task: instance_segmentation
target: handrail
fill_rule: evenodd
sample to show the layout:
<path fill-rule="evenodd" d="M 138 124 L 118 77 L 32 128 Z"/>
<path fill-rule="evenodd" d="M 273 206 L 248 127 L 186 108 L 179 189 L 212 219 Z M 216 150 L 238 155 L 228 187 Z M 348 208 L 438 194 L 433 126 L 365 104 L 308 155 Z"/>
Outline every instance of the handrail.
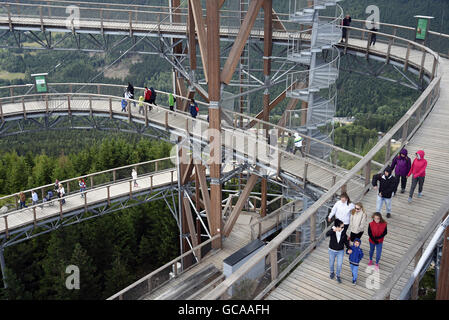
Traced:
<path fill-rule="evenodd" d="M 64 183 L 76 181 L 79 179 L 88 178 L 93 177 L 97 175 L 108 173 L 128 168 L 141 166 L 147 164 L 165 161 L 166 160 L 177 159 L 175 158 L 177 157 L 173 156 L 172 157 L 168 157 L 164 158 L 151 160 L 133 164 L 115 168 L 109 169 L 102 171 L 97 172 L 79 176 L 74 178 L 67 179 L 62 181 L 59 181 L 60 184 Z M 51 187 L 54 186 L 54 182 L 50 184 L 44 185 L 22 191 L 21 192 L 25 193 L 30 192 L 34 190 Z M 0 197 L 0 201 L 20 194 L 20 192 L 18 192 L 6 196 Z"/>
<path fill-rule="evenodd" d="M 221 233 L 216 234 L 216 235 L 204 242 L 181 255 L 148 274 L 127 287 L 106 299 L 109 300 L 115 300 L 116 298 L 123 299 L 123 294 L 145 281 L 150 279 L 158 273 L 164 270 L 177 262 L 188 255 L 193 253 L 200 249 L 204 246 L 220 238 L 221 237 Z M 187 270 L 183 270 L 181 273 L 185 272 Z"/>
<path fill-rule="evenodd" d="M 441 222 L 443 220 L 449 209 L 449 196 L 433 215 L 431 219 L 417 237 L 413 244 L 410 245 L 409 248 L 400 261 L 399 261 L 385 280 L 383 286 L 371 298 L 377 300 L 382 300 L 389 297 L 393 288 L 402 275 L 407 269 L 413 258 L 417 257 L 417 256 L 427 240 L 432 234 L 435 229 Z"/>

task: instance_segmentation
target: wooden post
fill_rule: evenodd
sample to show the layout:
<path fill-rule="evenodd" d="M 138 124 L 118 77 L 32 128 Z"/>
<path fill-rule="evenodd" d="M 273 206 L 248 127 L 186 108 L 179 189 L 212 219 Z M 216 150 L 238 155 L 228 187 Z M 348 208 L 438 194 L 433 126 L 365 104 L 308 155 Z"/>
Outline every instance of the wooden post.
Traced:
<path fill-rule="evenodd" d="M 168 111 L 165 111 L 165 128 L 168 129 Z"/>
<path fill-rule="evenodd" d="M 85 192 L 84 195 L 84 207 L 86 214 L 88 210 L 87 209 L 88 205 L 87 207 L 87 192 Z M 108 202 L 109 204 L 109 201 Z"/>
<path fill-rule="evenodd" d="M 70 117 L 71 115 L 71 108 L 70 95 L 67 96 L 68 106 L 68 111 Z"/>
<path fill-rule="evenodd" d="M 14 195 L 15 199 L 15 205 L 17 211 L 18 209 L 18 198 L 17 194 Z"/>
<path fill-rule="evenodd" d="M 0 114 L 2 122 L 3 124 L 4 120 L 4 117 L 2 105 L 1 100 L 0 102 Z"/>
<path fill-rule="evenodd" d="M 414 282 L 411 291 L 411 300 L 417 300 L 418 296 L 419 286 L 419 281 L 420 283 L 419 277 L 417 277 Z M 417 265 L 422 255 L 423 249 L 422 245 L 415 256 L 415 266 Z"/>
<path fill-rule="evenodd" d="M 61 220 L 63 218 L 62 211 L 63 211 L 62 208 L 62 197 L 59 201 L 60 209 L 60 213 L 59 211 L 60 215 Z"/>
<path fill-rule="evenodd" d="M 315 242 L 316 240 L 316 212 L 310 216 L 310 239 L 311 243 Z"/>
<path fill-rule="evenodd" d="M 112 98 L 109 98 L 109 105 L 110 119 L 112 119 Z"/>
<path fill-rule="evenodd" d="M 6 238 L 9 238 L 9 231 L 7 217 L 9 216 L 5 215 L 4 217 L 5 229 Z"/>
<path fill-rule="evenodd" d="M 91 118 L 93 114 L 92 105 L 92 99 L 90 95 L 89 97 L 89 111 Z"/>
<path fill-rule="evenodd" d="M 337 176 L 335 175 L 333 175 L 332 178 L 332 186 L 334 186 L 335 185 Z"/>
<path fill-rule="evenodd" d="M 420 70 L 419 76 L 419 80 L 422 80 L 424 72 L 424 67 L 426 55 L 426 51 L 423 49 L 421 50 L 423 51 L 422 56 Z"/>
<path fill-rule="evenodd" d="M 304 167 L 304 175 L 303 177 L 304 187 L 307 182 L 307 178 L 308 168 L 309 164 L 308 161 L 305 160 Z"/>
<path fill-rule="evenodd" d="M 48 97 L 47 93 L 45 96 L 46 113 L 48 114 L 49 110 Z"/>
<path fill-rule="evenodd" d="M 101 93 L 100 94 L 101 90 L 101 86 L 97 84 L 97 94 L 100 95 Z"/>
<path fill-rule="evenodd" d="M 370 176 L 371 178 L 371 161 L 372 160 L 368 161 L 365 167 L 365 186 L 369 185 L 371 181 Z"/>
<path fill-rule="evenodd" d="M 408 132 L 409 120 L 407 120 L 403 127 L 402 134 L 402 144 L 405 145 L 407 137 Z"/>
<path fill-rule="evenodd" d="M 386 146 L 386 149 L 385 162 L 388 162 L 391 156 L 391 139 L 389 139 Z"/>
<path fill-rule="evenodd" d="M 70 193 L 70 182 L 67 182 L 67 193 Z"/>
<path fill-rule="evenodd" d="M 449 300 L 449 227 L 447 227 L 444 233 L 444 237 L 442 253 L 438 282 L 436 300 Z"/>
<path fill-rule="evenodd" d="M 145 127 L 148 127 L 148 105 L 144 104 L 144 108 L 145 120 Z"/>
<path fill-rule="evenodd" d="M 94 185 L 93 176 L 90 176 L 90 181 L 91 189 Z"/>
<path fill-rule="evenodd" d="M 35 229 L 36 227 L 36 208 L 37 207 L 33 206 L 33 222 Z"/>
<path fill-rule="evenodd" d="M 409 59 L 411 48 L 411 44 L 409 41 L 407 48 L 407 49 L 404 65 L 404 71 L 405 73 L 408 69 Z"/>
<path fill-rule="evenodd" d="M 274 248 L 270 253 L 271 274 L 271 280 L 273 281 L 277 279 L 278 273 L 278 269 L 277 252 L 277 248 Z"/>
<path fill-rule="evenodd" d="M 110 187 L 108 184 L 107 189 L 107 198 L 108 204 L 110 207 Z"/>
<path fill-rule="evenodd" d="M 346 192 L 347 192 L 347 184 L 344 184 L 341 188 L 341 193 Z"/>
<path fill-rule="evenodd" d="M 129 197 L 132 198 L 132 182 L 130 179 L 129 184 Z"/>
<path fill-rule="evenodd" d="M 24 117 L 25 121 L 27 118 L 26 114 L 25 101 L 24 103 L 24 98 L 22 98 L 22 105 Z"/>
<path fill-rule="evenodd" d="M 45 31 L 44 30 L 43 15 L 42 6 L 39 6 L 39 12 L 41 27 L 41 31 Z"/>
<path fill-rule="evenodd" d="M 116 170 L 113 170 L 113 181 L 115 184 L 116 178 Z"/>

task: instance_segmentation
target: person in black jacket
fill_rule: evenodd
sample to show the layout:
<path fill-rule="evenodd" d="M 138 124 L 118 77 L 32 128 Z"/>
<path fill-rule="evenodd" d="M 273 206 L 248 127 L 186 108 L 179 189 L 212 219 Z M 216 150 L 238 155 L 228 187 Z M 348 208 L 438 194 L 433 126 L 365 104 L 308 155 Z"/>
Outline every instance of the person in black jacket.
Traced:
<path fill-rule="evenodd" d="M 345 16 L 345 17 L 342 21 L 342 37 L 341 42 L 343 42 L 347 40 L 347 26 L 350 26 L 352 20 L 349 14 Z"/>
<path fill-rule="evenodd" d="M 326 233 L 326 237 L 330 237 L 329 246 L 329 259 L 330 273 L 330 277 L 332 280 L 335 276 L 334 270 L 335 258 L 337 258 L 337 265 L 336 276 L 338 282 L 341 283 L 341 278 L 340 276 L 343 262 L 344 254 L 344 248 L 348 249 L 347 253 L 351 254 L 352 252 L 349 246 L 349 242 L 346 233 L 344 229 L 344 223 L 340 220 L 336 218 L 333 228 Z"/>
<path fill-rule="evenodd" d="M 383 175 L 382 173 L 374 175 L 372 181 L 372 185 L 376 190 L 378 187 L 378 193 L 376 207 L 376 212 L 381 212 L 382 206 L 385 201 L 387 214 L 386 213 L 387 218 L 391 218 L 391 206 L 392 196 L 394 196 L 397 190 L 398 182 L 397 178 L 392 175 L 392 170 L 390 166 L 387 166 L 385 169 Z M 379 188 L 377 185 L 379 181 Z"/>

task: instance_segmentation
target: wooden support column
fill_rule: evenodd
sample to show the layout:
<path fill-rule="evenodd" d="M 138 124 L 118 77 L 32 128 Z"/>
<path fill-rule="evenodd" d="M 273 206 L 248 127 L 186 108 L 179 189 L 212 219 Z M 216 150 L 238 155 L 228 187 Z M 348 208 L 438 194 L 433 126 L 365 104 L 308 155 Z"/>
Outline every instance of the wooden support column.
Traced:
<path fill-rule="evenodd" d="M 196 44 L 195 27 L 195 23 L 191 1 L 189 1 L 188 4 L 188 38 L 189 50 L 188 50 L 190 62 L 190 69 L 192 70 L 196 70 L 197 66 L 196 59 Z"/>
<path fill-rule="evenodd" d="M 258 179 L 258 175 L 252 174 L 248 180 L 246 185 L 240 196 L 229 217 L 224 227 L 224 233 L 223 231 L 224 236 L 228 237 L 230 233 L 248 198 L 256 183 Z M 221 202 L 220 205 L 221 207 Z"/>
<path fill-rule="evenodd" d="M 418 296 L 419 286 L 419 281 L 420 283 L 419 277 L 417 277 L 414 282 L 412 286 L 411 293 L 411 300 L 417 300 Z M 417 265 L 422 255 L 423 249 L 422 245 L 415 256 L 415 266 Z"/>
<path fill-rule="evenodd" d="M 366 165 L 364 169 L 365 169 L 365 186 L 369 185 L 371 182 L 371 161 L 369 161 Z"/>
<path fill-rule="evenodd" d="M 249 5 L 248 10 L 243 21 L 240 29 L 233 46 L 231 50 L 224 66 L 223 71 L 221 75 L 221 81 L 224 83 L 229 84 L 241 55 L 252 28 L 262 5 L 264 0 L 252 0 Z M 209 29 L 209 22 L 208 24 L 207 24 Z M 209 46 L 210 44 L 208 40 Z M 208 17 L 209 19 L 209 12 Z"/>
<path fill-rule="evenodd" d="M 201 0 L 189 0 L 192 14 L 194 19 L 195 27 L 197 33 L 199 46 L 204 70 L 204 74 L 208 83 L 208 59 L 207 59 L 209 47 L 211 44 L 209 41 L 209 37 L 207 34 L 202 14 Z M 217 12 L 219 12 L 218 2 L 214 8 Z M 217 15 L 217 19 L 219 19 L 219 15 Z M 208 16 L 210 11 L 207 11 Z M 209 27 L 209 20 L 207 24 Z"/>
<path fill-rule="evenodd" d="M 205 207 L 208 223 L 210 233 L 212 232 L 211 209 L 211 201 L 207 185 L 206 178 L 205 168 L 204 166 L 199 164 L 195 164 L 195 171 L 198 175 L 199 185 L 201 190 L 203 202 Z M 199 193 L 196 194 L 197 200 L 199 196 Z"/>
<path fill-rule="evenodd" d="M 447 227 L 444 233 L 444 237 L 442 255 L 439 274 L 437 291 L 436 300 L 449 300 L 449 227 Z"/>
<path fill-rule="evenodd" d="M 219 103 L 221 94 L 220 89 L 220 45 L 219 28 L 220 24 L 219 5 L 218 1 L 206 1 L 207 19 L 207 62 L 208 84 L 209 108 L 209 130 L 210 158 L 211 160 L 209 164 L 211 181 L 210 186 L 210 193 L 211 203 L 209 220 L 211 228 L 210 233 L 212 237 L 222 231 L 222 209 L 221 205 L 222 197 L 220 178 L 221 172 L 221 152 L 222 148 L 221 141 L 221 117 Z M 222 237 L 212 242 L 212 248 L 221 248 L 222 244 Z"/>
<path fill-rule="evenodd" d="M 271 66 L 272 44 L 272 0 L 264 0 L 264 55 L 263 59 L 264 65 L 264 71 L 265 85 L 270 83 Z M 269 122 L 269 113 L 270 97 L 269 90 L 265 88 L 263 99 L 263 120 L 266 122 L 263 127 L 264 131 L 264 135 L 267 140 L 269 146 L 271 145 L 269 140 L 270 138 L 269 132 L 269 128 L 267 124 L 265 124 Z M 260 212 L 262 217 L 265 217 L 267 213 L 267 194 L 268 190 L 267 185 L 267 179 L 263 177 L 261 184 L 261 208 Z M 270 152 L 269 148 L 266 152 Z"/>

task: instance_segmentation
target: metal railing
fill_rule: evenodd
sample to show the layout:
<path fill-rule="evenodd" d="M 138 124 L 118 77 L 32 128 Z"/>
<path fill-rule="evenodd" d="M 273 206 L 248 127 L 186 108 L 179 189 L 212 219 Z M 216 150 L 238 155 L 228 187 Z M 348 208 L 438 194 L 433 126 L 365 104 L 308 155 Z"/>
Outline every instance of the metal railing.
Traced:
<path fill-rule="evenodd" d="M 118 183 L 128 183 L 129 187 L 129 191 L 125 192 L 131 196 L 137 190 L 132 188 L 131 168 L 135 168 L 138 173 L 138 181 L 143 178 L 150 180 L 149 188 L 153 190 L 153 180 L 158 176 L 163 174 L 170 173 L 170 183 L 172 184 L 177 178 L 176 176 L 175 157 L 166 157 L 168 158 L 157 159 L 106 170 L 60 181 L 65 190 L 64 200 L 83 194 L 83 202 L 78 206 L 86 208 L 94 203 L 107 201 L 110 204 L 112 198 L 122 195 L 121 193 L 115 195 L 111 193 L 111 186 Z M 20 192 L 5 196 L 0 197 L 0 204 L 16 209 L 0 216 L 0 230 L 8 237 L 11 230 L 20 226 L 8 226 L 8 218 L 12 216 L 28 212 L 32 213 L 33 217 L 28 223 L 32 223 L 36 225 L 38 221 L 48 219 L 48 215 L 43 216 L 37 209 L 48 206 L 58 205 L 59 210 L 55 211 L 53 215 L 60 215 L 61 219 L 65 213 L 73 211 L 75 208 L 70 207 L 68 210 L 62 203 L 62 199 L 56 197 L 55 184 L 49 184 L 22 191 L 31 200 L 31 192 L 34 191 L 40 196 L 40 202 L 35 205 L 31 205 L 26 208 L 19 209 L 19 203 Z M 104 192 L 103 197 L 99 200 L 95 197 L 91 201 L 87 194 L 99 191 Z M 85 179 L 87 187 L 85 191 L 81 192 L 78 183 L 79 179 Z M 50 189 L 54 194 L 54 198 L 44 202 L 43 201 Z M 145 190 L 141 187 L 138 191 Z"/>
<path fill-rule="evenodd" d="M 203 255 L 201 249 L 211 245 L 214 240 L 220 239 L 221 235 L 220 232 L 211 238 L 174 259 L 145 276 L 107 299 L 108 300 L 118 300 L 139 299 L 144 295 L 148 296 L 156 290 L 168 282 L 174 280 L 182 274 L 195 267 L 202 261 Z M 184 259 L 192 259 L 193 264 L 184 269 L 178 269 L 178 264 Z"/>

